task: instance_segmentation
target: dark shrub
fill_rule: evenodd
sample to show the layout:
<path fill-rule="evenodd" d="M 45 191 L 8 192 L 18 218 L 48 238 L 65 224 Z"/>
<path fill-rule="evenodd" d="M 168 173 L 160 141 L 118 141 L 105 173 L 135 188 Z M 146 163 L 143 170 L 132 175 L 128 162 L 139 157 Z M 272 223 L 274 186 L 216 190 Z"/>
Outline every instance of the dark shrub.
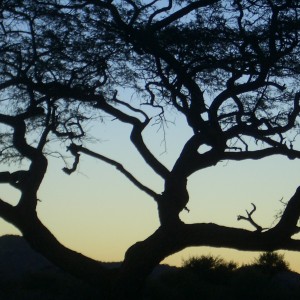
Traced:
<path fill-rule="evenodd" d="M 237 268 L 237 264 L 231 261 L 229 262 L 224 261 L 222 258 L 209 255 L 210 256 L 203 256 L 197 257 L 193 257 L 183 262 L 183 269 L 188 270 L 198 275 L 201 280 L 210 282 L 216 284 L 223 284 L 228 282 L 232 276 L 233 272 Z"/>
<path fill-rule="evenodd" d="M 288 271 L 290 270 L 288 262 L 285 261 L 284 256 L 283 254 L 279 254 L 275 252 L 264 252 L 256 259 L 252 265 L 253 267 L 257 268 L 263 272 L 270 275 L 273 275 L 279 272 Z"/>

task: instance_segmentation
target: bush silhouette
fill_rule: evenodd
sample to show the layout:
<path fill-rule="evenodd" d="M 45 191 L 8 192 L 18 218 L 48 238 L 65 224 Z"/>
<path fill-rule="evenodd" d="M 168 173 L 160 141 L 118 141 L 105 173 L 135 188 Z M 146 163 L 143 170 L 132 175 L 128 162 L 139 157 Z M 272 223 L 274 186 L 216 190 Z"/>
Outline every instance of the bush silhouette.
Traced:
<path fill-rule="evenodd" d="M 276 273 L 285 271 L 289 271 L 289 265 L 284 258 L 284 256 L 285 255 L 274 252 L 264 252 L 256 259 L 255 259 L 253 264 L 251 265 L 256 268 L 257 268 L 263 272 L 272 275 Z"/>
<path fill-rule="evenodd" d="M 227 262 L 223 259 L 219 257 L 215 257 L 210 255 L 208 256 L 203 255 L 199 257 L 193 257 L 183 262 L 182 268 L 190 271 L 198 275 L 200 279 L 214 283 L 227 283 L 231 277 L 234 271 L 237 267 L 236 263 L 231 261 Z"/>
<path fill-rule="evenodd" d="M 175 270 L 167 271 L 149 282 L 146 290 L 144 299 L 151 300 L 158 300 L 162 299 L 167 300 L 196 300 L 200 299 L 204 300 L 227 299 L 234 300 L 273 299 L 271 300 L 294 299 L 300 299 L 300 287 L 296 286 L 292 288 L 283 282 L 279 282 L 275 274 L 289 271 L 288 263 L 285 261 L 284 256 L 275 252 L 264 252 L 250 264 L 239 266 L 233 261 L 227 262 L 223 259 L 219 257 L 207 256 L 192 257 L 184 261 L 182 267 Z"/>

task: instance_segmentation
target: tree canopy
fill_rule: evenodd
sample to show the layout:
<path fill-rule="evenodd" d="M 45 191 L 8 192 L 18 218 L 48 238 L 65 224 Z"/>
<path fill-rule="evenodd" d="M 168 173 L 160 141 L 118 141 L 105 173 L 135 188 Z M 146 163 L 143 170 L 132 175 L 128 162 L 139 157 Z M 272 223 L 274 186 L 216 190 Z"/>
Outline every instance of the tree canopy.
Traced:
<path fill-rule="evenodd" d="M 4 200 L 0 200 L 0 217 L 18 228 L 31 245 L 49 259 L 67 271 L 102 287 L 113 297 L 130 297 L 139 291 L 148 273 L 165 257 L 190 246 L 209 246 L 266 251 L 279 249 L 300 250 L 300 241 L 291 237 L 300 230 L 297 225 L 300 214 L 300 189 L 288 202 L 278 223 L 272 228 L 264 230 L 251 218 L 256 206 L 246 217 L 238 216 L 254 225 L 255 231 L 225 227 L 214 224 L 183 224 L 178 214 L 187 207 L 189 199 L 187 180 L 189 176 L 224 160 L 260 159 L 278 154 L 293 159 L 300 159 L 300 151 L 297 147 L 299 104 L 300 97 L 299 90 L 299 1 L 247 0 L 224 1 L 220 0 L 180 1 L 164 0 L 145 1 L 41 0 L 2 0 L 0 7 L 0 139 L 1 163 L 7 166 L 23 160 L 25 168 L 0 172 L 0 182 L 8 184 L 19 190 L 21 195 L 17 205 L 11 205 Z M 37 193 L 47 170 L 47 161 L 54 148 L 64 156 L 67 150 L 75 157 L 72 164 L 63 168 L 68 175 L 74 172 L 80 162 L 80 155 L 87 155 L 116 167 L 138 188 L 146 193 L 156 202 L 161 226 L 151 236 L 129 248 L 122 266 L 116 271 L 107 270 L 100 264 L 61 245 L 41 222 L 36 213 L 38 202 Z M 131 126 L 130 139 L 142 158 L 164 183 L 164 190 L 157 192 L 145 185 L 117 161 L 89 149 L 93 136 L 87 125 L 91 122 L 101 122 L 107 115 Z M 145 141 L 145 129 L 152 125 L 163 126 L 171 112 L 183 115 L 192 133 L 171 168 L 166 167 L 153 153 Z M 128 100 L 128 93 L 135 95 L 133 101 Z"/>

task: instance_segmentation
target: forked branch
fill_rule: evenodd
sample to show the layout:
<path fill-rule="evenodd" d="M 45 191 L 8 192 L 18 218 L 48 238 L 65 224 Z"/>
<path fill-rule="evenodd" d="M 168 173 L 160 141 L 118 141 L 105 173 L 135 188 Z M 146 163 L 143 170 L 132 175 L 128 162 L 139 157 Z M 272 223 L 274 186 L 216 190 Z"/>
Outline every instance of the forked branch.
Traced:
<path fill-rule="evenodd" d="M 267 228 L 263 228 L 254 221 L 252 217 L 253 214 L 256 210 L 256 208 L 255 204 L 251 203 L 253 207 L 253 208 L 249 213 L 246 209 L 247 217 L 240 215 L 238 215 L 237 220 L 240 221 L 238 220 L 243 220 L 247 221 L 252 225 L 255 227 L 257 232 L 261 232 L 265 229 Z"/>
<path fill-rule="evenodd" d="M 92 157 L 96 158 L 116 167 L 120 172 L 124 175 L 137 187 L 141 190 L 146 193 L 150 196 L 156 201 L 157 200 L 159 195 L 149 188 L 144 185 L 139 181 L 128 171 L 123 167 L 123 165 L 116 161 L 102 155 L 94 152 L 80 145 L 77 145 L 73 143 L 67 149 L 75 156 L 75 160 L 72 168 L 65 168 L 62 170 L 68 174 L 69 174 L 73 173 L 76 169 L 79 161 L 79 156 L 80 156 L 79 152 L 86 154 Z"/>

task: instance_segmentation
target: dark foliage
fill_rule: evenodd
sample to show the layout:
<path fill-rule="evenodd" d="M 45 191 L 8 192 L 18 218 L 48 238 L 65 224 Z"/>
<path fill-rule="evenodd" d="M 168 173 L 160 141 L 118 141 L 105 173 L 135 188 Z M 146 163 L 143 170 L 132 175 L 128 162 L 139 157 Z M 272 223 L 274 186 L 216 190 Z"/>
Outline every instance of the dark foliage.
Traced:
<path fill-rule="evenodd" d="M 239 267 L 233 262 L 227 262 L 219 257 L 208 256 L 194 257 L 184 262 L 182 267 L 177 270 L 164 273 L 158 279 L 148 282 L 145 299 L 183 299 L 187 300 L 198 299 L 237 299 L 235 300 L 244 299 L 298 299 L 300 295 L 300 275 L 289 270 L 283 256 L 276 253 L 271 253 L 267 252 L 260 255 L 258 259 L 252 264 Z M 273 257 L 272 261 L 265 262 L 265 257 Z"/>
<path fill-rule="evenodd" d="M 237 268 L 237 264 L 233 262 L 225 262 L 222 258 L 218 257 L 208 256 L 203 256 L 199 257 L 193 257 L 183 262 L 183 269 L 192 272 L 198 276 L 200 280 L 205 280 L 217 284 L 225 283 L 229 281 L 233 271 Z"/>

